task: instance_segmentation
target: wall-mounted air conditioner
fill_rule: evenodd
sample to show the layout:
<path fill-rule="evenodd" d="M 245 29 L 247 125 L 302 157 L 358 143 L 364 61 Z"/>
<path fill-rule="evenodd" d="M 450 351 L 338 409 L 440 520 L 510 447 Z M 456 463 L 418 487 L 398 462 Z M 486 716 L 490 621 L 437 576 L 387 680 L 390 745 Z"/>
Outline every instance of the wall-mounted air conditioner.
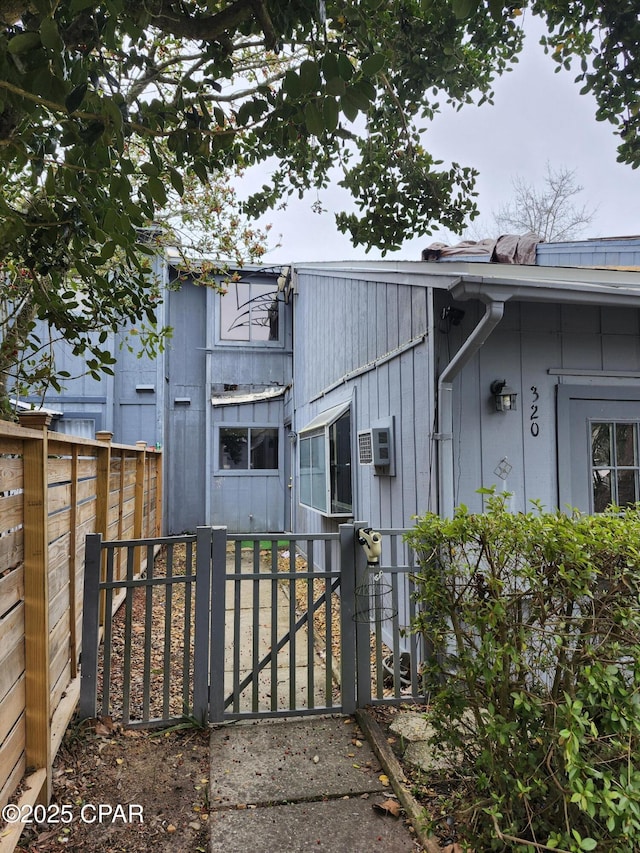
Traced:
<path fill-rule="evenodd" d="M 369 429 L 358 431 L 358 460 L 360 465 L 371 465 L 376 469 L 374 474 L 394 475 L 394 422 L 392 417 L 378 422 Z"/>

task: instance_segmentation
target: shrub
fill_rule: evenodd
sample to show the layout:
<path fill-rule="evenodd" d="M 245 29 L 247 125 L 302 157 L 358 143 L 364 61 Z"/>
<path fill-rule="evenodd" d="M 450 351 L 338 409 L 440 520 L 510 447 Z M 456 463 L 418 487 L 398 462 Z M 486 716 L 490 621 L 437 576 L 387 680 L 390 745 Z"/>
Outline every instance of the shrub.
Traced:
<path fill-rule="evenodd" d="M 418 520 L 408 539 L 420 560 L 419 594 L 422 606 L 416 625 L 434 652 L 426 666 L 433 699 L 430 720 L 437 730 L 434 741 L 462 754 L 463 770 L 472 780 L 474 820 L 465 821 L 466 840 L 475 851 L 498 850 L 614 851 L 622 853 L 640 849 L 640 506 L 593 515 L 545 513 L 539 506 L 529 514 L 510 514 L 504 497 L 489 493 L 485 514 L 471 514 L 461 506 L 450 520 L 430 514 Z"/>

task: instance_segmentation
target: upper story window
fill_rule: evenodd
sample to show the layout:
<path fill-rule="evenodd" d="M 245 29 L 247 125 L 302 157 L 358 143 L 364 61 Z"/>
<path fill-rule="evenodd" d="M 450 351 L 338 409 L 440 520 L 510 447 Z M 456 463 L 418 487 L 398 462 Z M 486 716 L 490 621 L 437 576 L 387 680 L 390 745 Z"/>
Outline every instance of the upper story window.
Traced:
<path fill-rule="evenodd" d="M 275 283 L 264 283 L 242 280 L 226 283 L 226 291 L 220 294 L 220 325 L 219 332 L 221 341 L 253 343 L 280 342 L 280 304 Z"/>

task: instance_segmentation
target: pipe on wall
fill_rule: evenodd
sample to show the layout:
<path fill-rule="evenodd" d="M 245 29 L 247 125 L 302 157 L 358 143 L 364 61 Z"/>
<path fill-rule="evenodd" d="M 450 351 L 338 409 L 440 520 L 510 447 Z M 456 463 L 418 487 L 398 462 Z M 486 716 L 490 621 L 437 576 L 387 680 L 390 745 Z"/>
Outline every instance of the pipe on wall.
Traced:
<path fill-rule="evenodd" d="M 454 516 L 454 470 L 453 447 L 453 381 L 463 368 L 477 353 L 503 317 L 505 301 L 493 299 L 488 293 L 480 296 L 486 303 L 485 313 L 478 324 L 449 363 L 442 372 L 438 380 L 437 413 L 438 466 L 439 474 L 438 492 L 440 516 L 444 518 Z"/>

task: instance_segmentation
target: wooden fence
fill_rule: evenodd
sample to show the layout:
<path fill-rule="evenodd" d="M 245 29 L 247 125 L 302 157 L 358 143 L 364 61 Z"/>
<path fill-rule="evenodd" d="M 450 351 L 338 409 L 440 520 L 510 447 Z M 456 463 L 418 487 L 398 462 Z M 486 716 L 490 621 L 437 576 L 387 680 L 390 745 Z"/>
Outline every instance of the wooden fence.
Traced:
<path fill-rule="evenodd" d="M 32 413 L 29 427 L 0 421 L 0 810 L 8 801 L 25 807 L 50 800 L 52 763 L 79 698 L 79 665 L 81 639 L 85 534 L 99 532 L 108 540 L 161 536 L 162 502 L 162 454 L 140 442 L 134 447 L 111 444 L 111 433 L 100 433 L 95 441 L 49 432 L 47 415 Z M 0 853 L 15 849 L 22 824 L 4 825 L 0 820 Z M 137 569 L 144 569 L 145 554 L 141 552 Z M 116 566 L 119 578 L 127 567 Z"/>

